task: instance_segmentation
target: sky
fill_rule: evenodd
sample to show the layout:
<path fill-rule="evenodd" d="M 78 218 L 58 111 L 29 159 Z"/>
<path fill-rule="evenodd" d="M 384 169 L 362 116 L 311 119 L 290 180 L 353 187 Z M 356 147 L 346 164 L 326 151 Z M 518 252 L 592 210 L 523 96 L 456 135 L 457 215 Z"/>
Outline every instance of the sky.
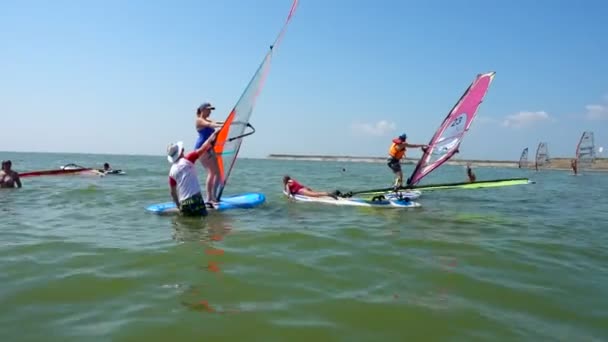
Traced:
<path fill-rule="evenodd" d="M 272 153 L 371 156 L 386 156 L 392 138 L 407 132 L 409 143 L 428 143 L 436 129 L 477 74 L 495 70 L 497 74 L 461 147 L 459 158 L 502 160 L 516 160 L 525 146 L 533 152 L 540 141 L 547 141 L 551 157 L 572 157 L 582 131 L 593 130 L 597 146 L 608 146 L 608 26 L 605 20 L 608 2 L 592 0 L 580 2 L 562 0 L 513 1 L 302 0 L 273 59 L 271 70 L 250 120 L 257 132 L 243 141 L 241 157 L 264 157 Z M 291 6 L 291 0 L 151 1 L 136 0 L 78 1 L 0 1 L 0 151 L 66 152 L 163 155 L 169 143 L 181 139 L 190 150 L 197 137 L 194 125 L 196 107 L 209 100 L 218 108 L 211 117 L 223 121 L 237 101 L 282 26 Z M 419 157 L 419 150 L 408 151 L 408 157 Z"/>

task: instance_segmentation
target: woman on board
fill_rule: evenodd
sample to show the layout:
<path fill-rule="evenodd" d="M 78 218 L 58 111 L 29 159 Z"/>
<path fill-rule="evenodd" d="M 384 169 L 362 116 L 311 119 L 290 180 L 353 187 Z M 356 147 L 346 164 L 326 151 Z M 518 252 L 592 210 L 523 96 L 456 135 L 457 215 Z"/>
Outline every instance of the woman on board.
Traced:
<path fill-rule="evenodd" d="M 289 175 L 285 175 L 283 178 L 284 189 L 288 195 L 292 196 L 298 194 L 310 197 L 323 197 L 328 196 L 338 200 L 339 191 L 335 191 L 331 193 L 327 192 L 321 192 L 315 191 L 308 187 L 302 185 L 294 179 L 292 179 Z"/>
<path fill-rule="evenodd" d="M 212 111 L 216 108 L 208 102 L 205 102 L 197 108 L 196 115 L 197 116 L 195 125 L 198 133 L 198 137 L 194 147 L 195 150 L 200 148 L 218 128 L 222 127 L 222 123 L 213 121 L 209 117 Z M 216 198 L 214 189 L 219 179 L 219 166 L 213 148 L 210 148 L 205 154 L 201 156 L 200 161 L 202 165 L 207 171 L 206 187 L 207 197 L 207 202 L 214 204 L 218 204 L 218 199 Z"/>
<path fill-rule="evenodd" d="M 410 144 L 406 142 L 407 136 L 405 133 L 392 140 L 392 143 L 389 148 L 388 166 L 393 172 L 396 176 L 394 186 L 396 190 L 402 187 L 403 179 L 403 175 L 401 167 L 401 159 L 405 157 L 406 151 L 408 147 L 413 148 L 421 148 L 424 152 L 429 145 L 415 144 Z"/>
<path fill-rule="evenodd" d="M 195 168 L 196 161 L 210 149 L 216 137 L 217 131 L 210 135 L 202 146 L 194 151 L 185 155 L 182 141 L 168 145 L 167 152 L 167 158 L 171 165 L 169 173 L 169 184 L 171 197 L 182 215 L 187 216 L 207 216 L 207 208 L 201 193 L 200 185 L 197 176 Z"/>
<path fill-rule="evenodd" d="M 466 169 L 468 180 L 471 184 L 472 183 L 476 181 L 476 177 L 472 170 L 470 166 L 470 163 L 467 163 L 467 167 Z"/>
<path fill-rule="evenodd" d="M 22 184 L 18 173 L 12 170 L 12 162 L 9 160 L 5 161 L 2 161 L 0 173 L 0 188 L 14 188 L 16 187 L 21 188 Z"/>
<path fill-rule="evenodd" d="M 571 168 L 573 169 L 574 175 L 577 175 L 577 161 L 576 159 L 572 159 L 571 162 Z"/>

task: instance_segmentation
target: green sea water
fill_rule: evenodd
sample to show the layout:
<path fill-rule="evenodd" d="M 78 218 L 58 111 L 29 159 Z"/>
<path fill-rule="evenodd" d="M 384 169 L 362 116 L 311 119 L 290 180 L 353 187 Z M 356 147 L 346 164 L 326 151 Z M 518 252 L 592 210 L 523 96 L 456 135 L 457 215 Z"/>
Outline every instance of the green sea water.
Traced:
<path fill-rule="evenodd" d="M 288 202 L 281 193 L 281 176 L 286 173 L 316 190 L 356 190 L 390 185 L 393 176 L 384 164 L 239 159 L 225 194 L 264 192 L 268 201 L 258 209 L 215 212 L 205 219 L 157 216 L 145 211 L 146 205 L 170 201 L 167 182 L 168 163 L 164 157 L 18 153 L 0 152 L 0 159 L 12 159 L 14 170 L 23 171 L 55 168 L 68 163 L 99 167 L 106 161 L 128 175 L 99 177 L 82 176 L 24 178 L 22 190 L 0 190 L 0 341 L 342 341 L 488 341 L 608 341 L 608 174 L 591 173 L 576 177 L 565 171 L 540 171 L 476 167 L 477 180 L 529 176 L 537 184 L 494 189 L 424 192 L 418 209 L 375 209 Z M 427 183 L 465 181 L 464 167 L 443 166 L 423 181 Z M 204 172 L 199 169 L 199 181 L 204 182 Z M 404 166 L 406 175 L 413 166 Z"/>

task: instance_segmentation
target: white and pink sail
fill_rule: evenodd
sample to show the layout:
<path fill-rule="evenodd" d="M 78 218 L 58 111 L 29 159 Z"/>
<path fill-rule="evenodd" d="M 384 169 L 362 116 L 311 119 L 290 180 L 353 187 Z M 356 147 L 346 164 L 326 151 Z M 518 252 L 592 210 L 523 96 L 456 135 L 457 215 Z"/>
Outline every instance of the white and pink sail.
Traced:
<path fill-rule="evenodd" d="M 541 167 L 548 165 L 550 162 L 550 158 L 549 154 L 548 145 L 546 142 L 540 142 L 537 148 L 535 160 L 535 169 L 538 170 L 540 166 Z"/>
<path fill-rule="evenodd" d="M 590 168 L 594 161 L 595 161 L 596 155 L 594 139 L 594 134 L 590 131 L 585 131 L 581 136 L 577 145 L 576 150 L 576 156 L 577 164 L 579 168 Z"/>
<path fill-rule="evenodd" d="M 479 105 L 481 104 L 495 75 L 495 71 L 483 74 L 479 74 L 467 89 L 446 117 L 432 138 L 426 150 L 416 166 L 412 174 L 407 181 L 408 186 L 412 186 L 418 183 L 423 178 L 451 158 L 458 150 L 462 140 L 476 116 Z"/>
<path fill-rule="evenodd" d="M 527 146 L 522 152 L 520 158 L 518 165 L 519 168 L 527 168 L 528 166 L 528 152 L 529 150 Z"/>

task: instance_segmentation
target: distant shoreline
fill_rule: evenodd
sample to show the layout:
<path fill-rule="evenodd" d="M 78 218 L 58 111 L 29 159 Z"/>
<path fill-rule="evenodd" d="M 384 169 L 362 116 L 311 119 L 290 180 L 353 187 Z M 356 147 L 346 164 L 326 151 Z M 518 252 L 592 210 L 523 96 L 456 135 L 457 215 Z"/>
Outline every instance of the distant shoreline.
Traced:
<path fill-rule="evenodd" d="M 267 158 L 277 160 L 323 161 L 348 162 L 373 163 L 386 163 L 386 157 L 373 157 L 351 156 L 317 155 L 274 154 L 270 154 Z M 500 160 L 452 159 L 445 163 L 449 165 L 466 166 L 469 162 L 472 166 L 481 167 L 497 167 L 518 168 L 518 161 Z M 570 165 L 571 158 L 552 158 L 550 164 L 543 167 L 543 169 L 562 170 L 571 170 Z M 608 159 L 604 158 L 597 158 L 591 169 L 592 171 L 608 171 Z M 419 159 L 409 158 L 405 158 L 401 164 L 410 164 L 415 165 Z M 529 162 L 529 169 L 534 169 L 534 164 Z"/>

